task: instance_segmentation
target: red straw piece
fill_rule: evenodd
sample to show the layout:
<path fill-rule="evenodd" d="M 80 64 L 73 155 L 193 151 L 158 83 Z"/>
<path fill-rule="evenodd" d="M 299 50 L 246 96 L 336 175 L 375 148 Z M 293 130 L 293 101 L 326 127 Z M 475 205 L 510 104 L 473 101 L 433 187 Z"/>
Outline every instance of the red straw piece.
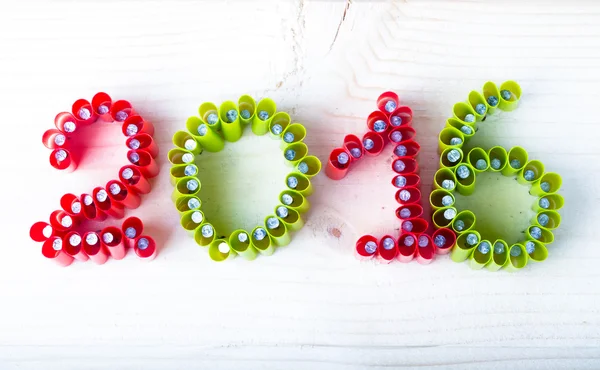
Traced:
<path fill-rule="evenodd" d="M 112 104 L 110 112 L 113 121 L 122 122 L 126 120 L 130 116 L 135 115 L 135 111 L 132 107 L 131 103 L 125 100 L 118 100 Z"/>
<path fill-rule="evenodd" d="M 403 220 L 401 226 L 401 227 L 403 231 L 410 232 L 413 234 L 418 235 L 423 233 L 427 230 L 428 226 L 429 226 L 427 221 L 426 221 L 422 218 L 409 218 L 411 219 Z M 412 228 L 411 230 L 407 230 L 407 229 L 411 223 L 412 224 Z M 410 223 L 409 225 L 408 223 L 409 221 Z"/>
<path fill-rule="evenodd" d="M 55 125 L 58 130 L 62 132 L 67 136 L 72 135 L 75 131 L 76 133 L 77 125 L 77 121 L 76 119 L 71 113 L 67 112 L 62 112 L 57 114 L 55 118 Z M 65 128 L 65 124 L 68 122 L 72 123 L 74 128 L 73 131 L 69 132 Z"/>
<path fill-rule="evenodd" d="M 345 148 L 348 153 L 352 153 L 353 148 L 354 149 L 359 149 L 360 151 L 360 156 L 357 158 L 351 155 L 350 156 L 350 160 L 353 162 L 358 160 L 363 157 L 365 151 L 362 143 L 360 139 L 360 138 L 355 135 L 350 134 L 345 136 L 344 141 L 343 147 Z"/>
<path fill-rule="evenodd" d="M 357 258 L 361 260 L 365 260 L 370 259 L 377 255 L 377 249 L 373 253 L 369 253 L 365 248 L 366 244 L 369 242 L 373 242 L 376 244 L 378 243 L 377 239 L 371 235 L 363 235 L 356 243 L 356 248 L 355 250 Z"/>
<path fill-rule="evenodd" d="M 387 137 L 392 143 L 397 144 L 401 144 L 405 142 L 407 142 L 414 139 L 416 135 L 416 131 L 412 127 L 404 126 L 400 126 L 390 130 L 388 135 Z M 393 140 L 393 135 L 397 132 L 401 135 L 401 137 L 398 141 L 398 139 Z"/>
<path fill-rule="evenodd" d="M 404 220 L 408 220 L 414 218 L 418 218 L 422 216 L 423 214 L 423 207 L 419 204 L 412 204 L 408 205 L 404 205 L 397 208 L 396 213 L 397 218 L 404 221 Z M 403 210 L 406 211 L 410 212 L 410 216 L 403 218 L 401 216 Z"/>
<path fill-rule="evenodd" d="M 417 204 L 419 204 L 421 199 L 421 194 L 420 190 L 416 187 L 406 187 L 402 189 L 399 189 L 396 193 L 395 198 L 398 203 L 402 205 Z M 400 197 L 406 193 L 402 193 L 406 191 L 410 196 L 408 200 L 404 200 Z"/>
<path fill-rule="evenodd" d="M 398 255 L 398 248 L 396 240 L 390 235 L 384 235 L 380 240 L 378 246 L 379 256 L 379 260 L 383 263 L 388 263 L 392 262 L 394 258 Z M 388 238 L 392 239 L 394 243 L 393 248 L 389 249 L 384 249 L 384 241 Z"/>
<path fill-rule="evenodd" d="M 67 233 L 64 239 L 63 249 L 67 254 L 76 259 L 80 261 L 85 261 L 89 260 L 89 258 L 83 249 L 83 240 L 80 234 L 74 231 Z"/>
<path fill-rule="evenodd" d="M 365 149 L 365 154 L 369 156 L 378 156 L 382 151 L 384 147 L 384 140 L 382 136 L 377 133 L 370 131 L 363 136 L 363 145 L 366 139 L 370 139 L 374 142 L 374 146 L 370 149 Z"/>
<path fill-rule="evenodd" d="M 350 167 L 351 159 L 350 161 L 351 154 L 342 148 L 336 148 L 330 154 L 328 163 L 326 167 L 326 175 L 330 178 L 334 180 L 339 180 L 345 177 Z M 338 161 L 338 157 L 341 153 L 346 153 L 348 156 L 348 160 L 346 164 L 342 164 Z"/>
<path fill-rule="evenodd" d="M 151 190 L 151 186 L 147 179 L 143 176 L 138 167 L 133 165 L 128 165 L 123 167 L 119 171 L 119 178 L 122 183 L 128 187 L 128 189 L 132 190 L 139 194 L 148 194 Z M 126 169 L 131 170 L 132 176 L 127 179 L 123 177 L 123 171 Z"/>
<path fill-rule="evenodd" d="M 152 260 L 156 257 L 158 250 L 155 242 L 152 238 L 148 236 L 143 235 L 135 240 L 134 245 L 134 250 L 138 257 L 148 261 Z"/>
<path fill-rule="evenodd" d="M 100 238 L 97 233 L 93 232 L 88 232 L 83 235 L 82 245 L 83 243 L 83 251 L 88 255 L 90 260 L 97 264 L 103 264 L 107 261 L 108 257 L 108 252 L 103 248 L 101 243 Z M 88 243 L 88 236 L 90 235 L 96 236 L 91 238 L 96 242 L 92 244 Z"/>
<path fill-rule="evenodd" d="M 94 112 L 101 120 L 108 122 L 112 122 L 114 121 L 112 117 L 110 112 L 112 107 L 112 100 L 109 95 L 103 92 L 100 92 L 93 96 L 91 104 Z"/>
<path fill-rule="evenodd" d="M 420 176 L 416 174 L 401 174 L 403 175 L 398 175 L 393 178 L 391 182 L 393 186 L 399 189 L 402 189 L 408 187 L 420 187 L 421 183 L 420 180 Z M 398 177 L 404 177 L 406 181 L 406 184 L 402 187 L 396 185 Z"/>
<path fill-rule="evenodd" d="M 83 193 L 80 197 L 82 204 L 82 213 L 84 218 L 88 220 L 103 221 L 107 218 L 107 214 L 98 208 L 97 207 L 92 195 L 87 194 Z M 86 204 L 89 198 L 89 204 Z"/>
<path fill-rule="evenodd" d="M 49 149 L 63 148 L 64 149 L 68 148 L 70 143 L 70 139 L 61 131 L 57 129 L 50 129 L 45 131 L 42 137 L 42 142 L 45 147 Z M 63 135 L 65 138 L 64 143 L 58 140 L 56 140 L 59 135 Z"/>
<path fill-rule="evenodd" d="M 418 243 L 417 238 L 413 233 L 403 232 L 400 236 L 398 240 L 398 254 L 397 259 L 401 262 L 410 262 L 414 257 L 416 252 L 417 244 Z M 412 238 L 412 244 L 406 241 L 408 237 Z"/>
<path fill-rule="evenodd" d="M 143 232 L 143 223 L 139 218 L 135 217 L 130 217 L 125 219 L 123 223 L 121 228 L 124 239 L 125 245 L 130 248 L 133 248 L 135 245 L 135 241 Z M 131 237 L 128 237 L 128 229 L 132 227 L 135 231 L 135 236 Z"/>
<path fill-rule="evenodd" d="M 141 150 L 129 150 L 127 153 L 127 157 L 133 166 L 135 166 L 144 177 L 148 178 L 152 178 L 158 175 L 159 171 L 159 166 L 149 153 L 145 151 Z M 137 153 L 138 160 L 134 162 L 132 158 L 136 155 Z"/>
<path fill-rule="evenodd" d="M 123 235 L 120 229 L 114 226 L 110 226 L 103 229 L 100 233 L 100 241 L 104 249 L 108 251 L 112 258 L 119 260 L 124 259 L 126 252 Z"/>
<path fill-rule="evenodd" d="M 74 258 L 66 253 L 62 250 L 62 246 L 64 244 L 61 238 L 62 237 L 54 236 L 45 241 L 42 246 L 42 255 L 47 258 L 52 260 L 61 266 L 68 266 L 73 262 Z M 60 249 L 54 249 L 57 242 L 62 243 L 59 245 Z"/>
<path fill-rule="evenodd" d="M 430 236 L 423 234 L 418 237 L 420 238 L 423 237 L 427 238 L 428 244 L 425 246 L 418 246 L 416 252 L 416 257 L 417 261 L 421 264 L 428 264 L 432 262 L 434 258 L 436 249 L 434 245 Z"/>
<path fill-rule="evenodd" d="M 135 135 L 145 133 L 150 135 L 154 135 L 154 128 L 152 124 L 144 120 L 141 116 L 137 115 L 132 115 L 127 118 L 122 125 L 122 133 L 127 137 Z M 136 129 L 133 135 L 128 135 L 128 127 L 131 125 L 135 125 Z"/>
<path fill-rule="evenodd" d="M 51 153 L 49 158 L 49 162 L 51 166 L 59 170 L 63 170 L 68 173 L 74 171 L 77 167 L 77 163 L 73 157 L 72 153 L 66 149 L 62 148 L 55 148 Z M 64 159 L 59 160 L 59 158 L 62 158 L 61 154 L 66 155 Z"/>
<path fill-rule="evenodd" d="M 139 142 L 139 146 L 136 150 L 143 150 L 147 152 L 154 158 L 156 158 L 158 154 L 158 148 L 151 135 L 144 133 L 131 136 L 126 140 L 126 144 L 128 148 L 132 149 L 131 144 L 132 140 L 136 140 Z"/>
<path fill-rule="evenodd" d="M 386 139 L 386 133 L 390 131 L 391 125 L 387 115 L 380 111 L 373 111 L 367 118 L 367 126 L 370 131 L 375 132 L 379 134 Z M 385 124 L 385 129 L 382 131 L 376 131 L 374 126 L 376 121 L 383 121 Z"/>
<path fill-rule="evenodd" d="M 106 185 L 106 189 L 108 189 L 108 196 L 111 200 L 113 202 L 126 208 L 133 209 L 138 208 L 141 203 L 141 197 L 133 191 L 128 190 L 128 188 L 121 182 L 117 180 L 110 180 Z M 113 195 L 113 190 L 115 191 L 119 190 L 119 192 Z"/>
<path fill-rule="evenodd" d="M 80 125 L 88 125 L 95 122 L 98 118 L 98 115 L 95 113 L 91 103 L 84 99 L 77 99 L 72 106 L 72 114 Z M 84 114 L 90 117 L 85 118 Z"/>
<path fill-rule="evenodd" d="M 390 113 L 385 110 L 385 106 L 388 101 L 393 100 L 397 107 L 399 104 L 399 98 L 397 94 L 393 92 L 389 91 L 382 93 L 377 99 L 377 105 L 378 109 L 385 113 L 386 115 L 390 115 Z"/>
<path fill-rule="evenodd" d="M 55 231 L 49 223 L 39 221 L 33 224 L 30 229 L 30 237 L 33 241 L 38 242 L 43 242 L 55 235 Z"/>
<path fill-rule="evenodd" d="M 410 126 L 412 123 L 413 113 L 410 107 L 406 106 L 398 106 L 395 111 L 391 113 L 391 117 L 395 116 L 400 118 L 402 121 L 400 125 L 401 126 Z"/>
<path fill-rule="evenodd" d="M 396 173 L 402 175 L 415 174 L 419 174 L 419 168 L 418 163 L 415 158 L 409 157 L 399 157 L 392 162 L 392 170 Z"/>
<path fill-rule="evenodd" d="M 435 245 L 437 254 L 449 254 L 452 248 L 456 243 L 456 235 L 452 229 L 446 228 L 441 228 L 436 230 L 435 230 L 432 236 L 432 240 L 435 242 L 436 236 L 441 235 L 445 237 L 446 243 L 441 247 Z"/>
<path fill-rule="evenodd" d="M 394 156 L 399 157 L 398 153 L 400 152 L 399 147 L 403 147 L 406 153 L 403 155 L 406 157 L 411 157 L 416 158 L 419 153 L 421 148 L 419 144 L 413 140 L 412 139 L 407 141 L 403 142 L 400 143 L 395 146 L 393 151 L 394 155 Z"/>
<path fill-rule="evenodd" d="M 123 207 L 115 202 L 110 201 L 112 200 L 108 196 L 108 191 L 101 187 L 96 187 L 93 191 L 92 196 L 97 209 L 98 209 L 110 216 L 115 218 L 120 219 L 124 217 L 124 211 Z M 98 198 L 98 194 L 102 191 L 107 192 L 107 196 L 102 202 Z"/>

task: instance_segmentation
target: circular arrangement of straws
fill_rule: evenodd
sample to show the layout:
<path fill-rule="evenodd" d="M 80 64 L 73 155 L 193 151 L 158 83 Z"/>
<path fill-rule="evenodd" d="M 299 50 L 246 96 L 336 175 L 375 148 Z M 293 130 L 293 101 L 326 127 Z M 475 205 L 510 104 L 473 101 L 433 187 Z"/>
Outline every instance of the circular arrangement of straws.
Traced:
<path fill-rule="evenodd" d="M 444 235 L 434 237 L 434 245 L 452 248 L 451 257 L 455 262 L 469 261 L 470 266 L 474 269 L 486 268 L 493 271 L 503 268 L 514 271 L 525 267 L 529 261 L 540 262 L 546 259 L 548 255 L 547 245 L 554 241 L 553 230 L 559 226 L 561 221 L 558 211 L 564 204 L 564 198 L 557 193 L 563 181 L 557 173 L 545 172 L 544 165 L 538 160 L 530 160 L 525 149 L 517 146 L 507 150 L 499 145 L 486 150 L 477 146 L 467 152 L 463 152 L 463 145 L 475 135 L 478 123 L 484 120 L 488 114 L 493 114 L 496 110 L 511 111 L 516 109 L 521 95 L 521 88 L 515 81 L 506 81 L 499 88 L 492 82 L 487 82 L 483 88 L 483 95 L 475 90 L 470 93 L 467 101 L 455 104 L 453 110 L 454 116 L 448 119 L 445 128 L 439 133 L 438 150 L 440 157 L 440 168 L 436 173 L 434 179 L 434 190 L 429 197 L 433 212 L 432 217 L 433 224 L 439 231 L 444 229 Z M 483 240 L 477 229 L 475 214 L 469 210 L 458 211 L 454 206 L 454 190 L 466 197 L 474 192 L 477 175 L 485 171 L 498 172 L 505 176 L 515 176 L 519 183 L 530 187 L 530 194 L 537 197 L 532 209 L 537 213 L 524 233 L 524 240 L 509 246 L 504 240 Z"/>
<path fill-rule="evenodd" d="M 219 107 L 209 102 L 202 103 L 199 108 L 199 116 L 193 116 L 188 119 L 186 125 L 187 131 L 179 131 L 173 135 L 173 144 L 177 147 L 169 151 L 168 158 L 172 166 L 170 172 L 171 182 L 174 186 L 172 198 L 181 217 L 181 226 L 192 235 L 198 245 L 207 247 L 210 258 L 215 261 L 223 261 L 237 255 L 249 260 L 255 259 L 258 254 L 269 255 L 274 253 L 275 247 L 288 245 L 291 240 L 290 232 L 299 230 L 304 224 L 302 216 L 309 208 L 308 196 L 314 191 L 310 179 L 321 171 L 321 164 L 318 158 L 308 154 L 308 147 L 303 141 L 306 136 L 306 128 L 298 123 L 292 123 L 289 115 L 284 112 L 277 112 L 275 102 L 267 97 L 257 103 L 250 95 L 242 95 L 237 102 L 229 101 L 223 102 Z M 241 229 L 234 230 L 229 236 L 221 236 L 215 228 L 206 218 L 201 209 L 202 203 L 199 196 L 201 188 L 196 161 L 203 151 L 218 152 L 224 148 L 226 142 L 235 142 L 240 139 L 246 124 L 251 125 L 252 132 L 257 135 L 269 134 L 273 139 L 281 140 L 284 162 L 294 170 L 286 176 L 285 183 L 288 188 L 279 194 L 280 204 L 275 207 L 274 213 L 266 217 L 263 225 L 259 225 L 249 232 Z"/>

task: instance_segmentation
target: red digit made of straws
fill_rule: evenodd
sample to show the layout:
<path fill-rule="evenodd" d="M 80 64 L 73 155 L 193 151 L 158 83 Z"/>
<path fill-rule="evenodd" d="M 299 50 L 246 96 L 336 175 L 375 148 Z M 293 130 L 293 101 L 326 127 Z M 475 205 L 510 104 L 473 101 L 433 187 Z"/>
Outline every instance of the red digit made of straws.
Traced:
<path fill-rule="evenodd" d="M 360 259 L 378 258 L 382 263 L 388 263 L 396 259 L 402 262 L 408 262 L 416 258 L 419 263 L 426 264 L 432 261 L 436 253 L 444 254 L 449 252 L 449 248 L 443 249 L 437 248 L 433 242 L 434 238 L 438 233 L 453 232 L 447 229 L 439 229 L 432 237 L 427 234 L 429 225 L 423 216 L 422 197 L 420 187 L 421 183 L 417 158 L 421 147 L 415 139 L 416 132 L 412 126 L 413 113 L 409 106 L 401 106 L 398 95 L 389 91 L 381 94 L 377 100 L 378 110 L 373 111 L 367 118 L 367 131 L 360 140 L 356 135 L 346 135 L 342 147 L 334 149 L 330 155 L 326 170 L 327 176 L 334 180 L 340 180 L 345 177 L 352 166 L 364 156 L 378 156 L 389 142 L 394 145 L 394 159 L 392 163 L 393 178 L 391 182 L 398 189 L 395 196 L 396 201 L 400 204 L 395 213 L 400 222 L 400 232 L 397 238 L 387 234 L 378 239 L 372 235 L 363 235 L 356 243 L 356 256 Z M 338 160 L 340 153 L 345 153 L 349 159 L 345 164 Z M 389 238 L 393 240 L 393 247 L 385 246 L 384 240 Z M 367 149 L 364 144 L 368 140 L 372 140 L 372 147 Z M 398 177 L 403 182 L 397 182 Z M 386 125 L 383 129 L 381 122 Z"/>
<path fill-rule="evenodd" d="M 119 219 L 124 218 L 124 208 L 135 209 L 140 205 L 141 200 L 140 195 L 149 193 L 151 189 L 148 179 L 156 176 L 160 170 L 154 158 L 158 155 L 158 147 L 152 137 L 154 130 L 153 125 L 138 115 L 128 101 L 122 100 L 113 102 L 108 94 L 100 92 L 93 97 L 91 103 L 84 99 L 79 99 L 73 104 L 71 112 L 63 112 L 58 114 L 55 119 L 56 128 L 47 130 L 42 137 L 43 145 L 52 150 L 49 160 L 51 165 L 56 169 L 70 172 L 76 169 L 80 153 L 73 144 L 79 127 L 92 124 L 99 120 L 121 124 L 123 134 L 127 137 L 126 144 L 128 148 L 127 158 L 130 163 L 119 170 L 118 179 L 109 180 L 105 186 L 98 186 L 88 193 L 79 196 L 69 193 L 63 195 L 60 200 L 61 209 L 50 213 L 49 222 L 37 222 L 30 228 L 30 236 L 34 241 L 42 243 L 42 255 L 64 266 L 70 265 L 75 259 L 82 261 L 90 260 L 98 264 L 104 264 L 109 256 L 118 259 L 124 258 L 128 248 L 132 248 L 141 259 L 151 260 L 157 255 L 157 245 L 151 237 L 143 234 L 143 223 L 138 217 L 126 218 L 120 227 L 109 226 L 97 232 L 85 230 L 87 220 L 104 221 L 110 216 Z"/>

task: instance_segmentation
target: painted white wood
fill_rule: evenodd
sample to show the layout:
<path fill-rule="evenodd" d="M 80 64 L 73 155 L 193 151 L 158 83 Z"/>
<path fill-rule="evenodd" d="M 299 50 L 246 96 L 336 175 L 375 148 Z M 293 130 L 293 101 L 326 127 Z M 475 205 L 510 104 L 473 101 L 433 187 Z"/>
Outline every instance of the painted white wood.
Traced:
<path fill-rule="evenodd" d="M 365 368 L 538 369 L 594 369 L 600 367 L 600 287 L 597 212 L 600 187 L 597 108 L 600 53 L 600 6 L 592 1 L 561 2 L 411 1 L 400 2 L 334 1 L 27 1 L 5 0 L 0 13 L 0 104 L 3 118 L 2 177 L 2 255 L 0 259 L 0 369 L 361 369 Z M 515 274 L 475 271 L 440 256 L 431 265 L 358 263 L 351 254 L 355 240 L 367 231 L 381 235 L 396 228 L 389 153 L 360 163 L 346 179 L 337 183 L 318 175 L 306 227 L 272 257 L 215 264 L 178 226 L 178 218 L 171 202 L 166 156 L 172 135 L 204 100 L 219 102 L 247 93 L 275 98 L 279 107 L 307 126 L 309 149 L 323 160 L 348 132 L 360 133 L 380 91 L 392 89 L 413 109 L 422 151 L 420 161 L 425 194 L 437 168 L 436 137 L 454 105 L 488 80 L 499 82 L 509 79 L 520 81 L 524 91 L 521 107 L 492 121 L 479 136 L 482 144 L 519 145 L 563 177 L 567 205 L 548 260 Z M 57 208 L 61 193 L 86 191 L 114 177 L 125 153 L 117 127 L 95 126 L 88 132 L 112 131 L 110 138 L 92 138 L 88 155 L 74 174 L 59 174 L 46 163 L 49 153 L 38 140 L 57 112 L 68 109 L 74 100 L 101 90 L 128 100 L 156 125 L 162 171 L 152 191 L 132 214 L 142 217 L 162 248 L 157 259 L 146 265 L 132 256 L 100 266 L 77 263 L 63 270 L 46 261 L 27 236 L 29 225 Z M 206 199 L 207 217 L 224 219 L 224 227 L 251 226 L 273 209 L 286 172 L 276 142 L 247 135 L 240 143 L 230 145 L 207 166 L 223 165 L 223 177 L 202 185 L 209 194 L 224 194 L 224 200 Z M 254 182 L 260 191 L 247 191 Z M 511 196 L 501 195 L 497 205 Z"/>

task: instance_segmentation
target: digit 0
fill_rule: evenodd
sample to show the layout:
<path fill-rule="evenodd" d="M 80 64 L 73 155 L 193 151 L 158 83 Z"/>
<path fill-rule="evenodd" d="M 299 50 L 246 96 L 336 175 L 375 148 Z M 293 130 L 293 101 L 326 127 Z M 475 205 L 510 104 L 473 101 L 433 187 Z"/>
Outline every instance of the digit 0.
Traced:
<path fill-rule="evenodd" d="M 108 94 L 101 92 L 96 94 L 90 102 L 84 99 L 77 100 L 72 106 L 71 112 L 61 112 L 55 118 L 55 128 L 47 130 L 42 137 L 43 144 L 51 151 L 49 162 L 54 168 L 67 172 L 73 172 L 77 167 L 82 151 L 83 138 L 78 134 L 83 126 L 91 125 L 99 121 L 122 124 L 122 131 L 126 138 L 128 164 L 120 168 L 117 179 L 110 180 L 103 186 L 99 186 L 86 193 L 78 195 L 68 193 L 63 195 L 60 200 L 61 209 L 51 212 L 48 222 L 37 222 L 30 228 L 30 236 L 34 241 L 42 243 L 42 255 L 63 266 L 69 265 L 76 259 L 82 261 L 90 260 L 98 264 L 104 264 L 110 256 L 115 259 L 121 259 L 125 257 L 128 248 L 132 248 L 141 259 L 151 260 L 156 256 L 157 248 L 155 241 L 150 237 L 143 234 L 143 222 L 135 217 L 126 218 L 120 227 L 109 226 L 99 231 L 88 230 L 87 221 L 104 221 L 110 217 L 118 219 L 124 218 L 125 208 L 134 209 L 140 205 L 141 195 L 149 193 L 151 188 L 148 180 L 158 174 L 159 168 L 155 160 L 159 150 L 153 139 L 154 128 L 152 124 L 138 115 L 130 103 L 124 100 L 113 101 Z"/>

